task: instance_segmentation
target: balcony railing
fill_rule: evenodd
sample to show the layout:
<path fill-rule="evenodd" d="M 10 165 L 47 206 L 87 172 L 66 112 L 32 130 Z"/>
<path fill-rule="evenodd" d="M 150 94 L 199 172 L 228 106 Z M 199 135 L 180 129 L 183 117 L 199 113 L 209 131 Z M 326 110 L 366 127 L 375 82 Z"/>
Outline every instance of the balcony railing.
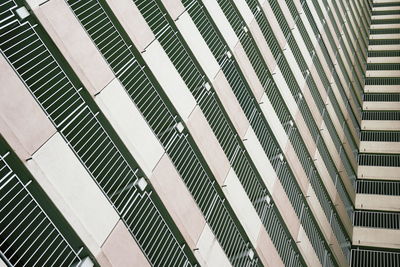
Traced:
<path fill-rule="evenodd" d="M 385 251 L 371 250 L 366 250 L 357 248 L 351 250 L 351 267 L 372 267 L 376 266 L 395 267 L 400 265 L 400 253 L 398 252 Z"/>
<path fill-rule="evenodd" d="M 81 262 L 81 258 L 80 254 L 83 248 L 77 248 L 70 244 L 68 237 L 63 234 L 46 212 L 47 207 L 40 204 L 31 192 L 32 187 L 31 180 L 24 183 L 9 164 L 10 152 L 0 155 L 0 263 L 1 259 L 10 266 L 71 266 L 72 264 Z"/>
<path fill-rule="evenodd" d="M 367 211 L 361 211 L 359 210 L 354 212 L 354 216 L 353 223 L 354 226 L 363 227 L 375 228 L 384 229 L 389 229 L 400 230 L 400 213 L 383 212 Z"/>
<path fill-rule="evenodd" d="M 357 182 L 356 193 L 363 194 L 374 194 L 379 195 L 396 196 L 400 196 L 400 182 L 394 181 L 379 181 L 361 180 L 357 180 Z"/>

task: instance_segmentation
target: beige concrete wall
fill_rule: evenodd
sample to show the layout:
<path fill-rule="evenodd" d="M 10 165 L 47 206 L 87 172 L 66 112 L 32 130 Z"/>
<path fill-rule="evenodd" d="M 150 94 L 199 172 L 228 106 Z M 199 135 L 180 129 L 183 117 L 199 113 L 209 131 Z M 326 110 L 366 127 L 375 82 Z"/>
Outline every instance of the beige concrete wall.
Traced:
<path fill-rule="evenodd" d="M 0 133 L 7 141 L 21 159 L 26 160 L 46 142 L 51 136 L 55 134 L 56 130 L 39 105 L 34 99 L 28 90 L 2 55 L 0 55 L 0 87 Z"/>
<path fill-rule="evenodd" d="M 203 156 L 219 184 L 222 185 L 228 174 L 230 167 L 230 163 L 225 154 L 222 148 L 214 134 L 204 115 L 198 105 L 190 116 L 187 122 L 187 127 L 190 132 L 192 137 L 196 143 Z"/>
<path fill-rule="evenodd" d="M 378 142 L 362 141 L 361 140 L 359 149 L 361 152 L 370 153 L 386 153 L 399 154 L 400 152 L 400 143 L 398 142 Z"/>
<path fill-rule="evenodd" d="M 308 239 L 304 229 L 301 226 L 299 233 L 297 237 L 297 241 L 300 252 L 304 255 L 310 256 L 304 258 L 305 262 L 306 262 L 307 266 L 322 266 L 322 265 L 317 256 L 312 246 L 310 241 Z"/>
<path fill-rule="evenodd" d="M 368 63 L 400 63 L 400 57 L 368 57 L 367 62 Z M 375 49 L 378 50 L 387 50 L 382 48 L 383 49 Z M 399 50 L 398 48 L 397 50 Z"/>
<path fill-rule="evenodd" d="M 165 153 L 164 155 L 153 171 L 150 181 L 157 193 L 188 245 L 193 251 L 196 258 L 202 266 L 220 266 L 231 266 L 228 259 L 213 233 L 207 224 L 204 217 L 180 176 L 168 156 Z"/>
<path fill-rule="evenodd" d="M 353 245 L 366 246 L 386 248 L 400 249 L 400 230 L 384 229 L 371 228 L 359 227 L 354 227 L 353 234 Z"/>
<path fill-rule="evenodd" d="M 400 168 L 398 167 L 389 167 L 369 166 L 359 166 L 358 169 L 357 174 L 358 178 L 369 179 L 390 180 L 400 180 Z"/>
<path fill-rule="evenodd" d="M 369 70 L 367 71 L 366 72 L 366 77 L 396 77 L 400 76 L 400 71 L 398 70 Z"/>
<path fill-rule="evenodd" d="M 109 68 L 99 52 L 65 1 L 61 0 L 51 0 L 38 7 L 33 9 L 34 13 L 46 31 L 50 36 L 60 50 L 63 55 L 79 78 L 92 95 L 96 94 L 108 84 L 114 77 L 113 73 Z"/>
<path fill-rule="evenodd" d="M 400 24 L 372 24 L 370 27 L 370 29 L 387 29 L 396 28 L 400 28 Z M 385 50 L 384 48 L 383 50 Z"/>
<path fill-rule="evenodd" d="M 264 92 L 264 89 L 257 76 L 244 50 L 244 49 L 240 43 L 238 43 L 235 47 L 233 51 L 233 53 L 238 64 L 242 72 L 250 86 L 251 89 L 257 101 L 259 101 Z"/>
<path fill-rule="evenodd" d="M 400 86 L 398 85 L 366 85 L 364 88 L 364 92 L 369 93 L 400 93 Z"/>
<path fill-rule="evenodd" d="M 366 110 L 400 110 L 400 102 L 369 102 L 365 101 L 364 103 L 363 101 L 363 109 Z"/>
<path fill-rule="evenodd" d="M 144 51 L 147 46 L 156 38 L 153 33 L 142 16 L 140 12 L 136 6 L 133 1 L 127 0 L 120 0 L 116 1 L 110 0 L 105 0 L 113 12 L 116 17 L 123 27 L 132 41 L 135 45 L 139 51 Z"/>
<path fill-rule="evenodd" d="M 271 266 L 269 267 L 278 266 L 284 266 L 284 264 L 282 260 L 276 250 L 274 245 L 267 232 L 265 231 L 261 231 L 258 237 L 256 249 L 258 255 L 262 261 L 264 263 L 268 263 L 264 266 Z"/>
<path fill-rule="evenodd" d="M 206 222 L 195 201 L 174 166 L 169 157 L 165 154 L 157 165 L 150 177 L 150 181 L 164 205 L 191 249 L 195 248 L 205 226 Z"/>
<path fill-rule="evenodd" d="M 285 47 L 286 43 L 286 39 L 283 33 L 277 20 L 273 14 L 274 14 L 272 9 L 269 3 L 269 1 L 265 1 L 262 5 L 261 3 L 261 8 L 267 16 L 270 27 L 274 34 L 279 44 L 282 49 Z"/>
<path fill-rule="evenodd" d="M 256 20 L 253 20 L 251 24 L 249 25 L 249 29 L 253 37 L 253 38 L 257 45 L 265 62 L 267 65 L 270 72 L 271 72 L 276 68 L 277 64 L 271 51 Z"/>
<path fill-rule="evenodd" d="M 246 117 L 228 82 L 223 72 L 219 71 L 214 80 L 213 83 L 215 91 L 225 110 L 227 114 L 235 128 L 238 134 L 242 138 L 244 138 L 246 132 L 249 127 L 249 122 Z"/>
<path fill-rule="evenodd" d="M 372 34 L 368 37 L 373 40 L 376 39 L 398 39 L 398 34 Z"/>
<path fill-rule="evenodd" d="M 361 125 L 361 129 L 364 130 L 368 130 L 395 131 L 400 131 L 400 121 L 395 121 L 387 120 L 383 121 L 371 120 L 362 120 Z"/>
<path fill-rule="evenodd" d="M 379 210 L 388 211 L 399 212 L 400 210 L 400 196 L 380 195 L 360 194 L 356 194 L 356 202 L 355 206 L 357 209 L 372 210 Z"/>
<path fill-rule="evenodd" d="M 105 241 L 101 248 L 105 257 L 97 257 L 98 262 L 103 266 L 138 266 L 149 267 L 151 266 L 142 252 L 140 248 L 137 244 L 123 222 L 120 220 Z M 106 265 L 108 261 L 109 265 Z"/>
<path fill-rule="evenodd" d="M 274 169 L 273 168 L 260 143 L 251 126 L 249 128 L 245 136 L 244 143 L 246 149 L 250 156 L 260 175 L 262 179 L 266 185 L 270 193 L 273 194 L 273 188 L 275 183 L 278 182 L 278 179 Z M 286 199 L 288 197 L 285 195 Z"/>

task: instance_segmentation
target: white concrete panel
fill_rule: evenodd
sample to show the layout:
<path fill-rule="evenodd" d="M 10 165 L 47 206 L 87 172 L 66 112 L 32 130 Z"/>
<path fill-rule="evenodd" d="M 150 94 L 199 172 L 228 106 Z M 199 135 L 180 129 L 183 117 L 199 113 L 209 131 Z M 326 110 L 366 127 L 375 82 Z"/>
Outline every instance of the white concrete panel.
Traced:
<path fill-rule="evenodd" d="M 267 187 L 271 194 L 273 193 L 272 190 L 273 186 L 277 179 L 276 173 L 271 164 L 256 136 L 251 126 L 249 128 L 245 136 L 244 143 L 245 147 L 257 169 L 260 175 Z"/>
<path fill-rule="evenodd" d="M 200 108 L 197 106 L 189 118 L 187 123 L 187 127 L 207 163 L 219 184 L 223 184 L 224 180 L 225 180 L 230 168 L 230 163 L 212 130 Z"/>
<path fill-rule="evenodd" d="M 367 70 L 366 73 L 366 77 L 399 77 L 400 75 L 400 70 Z M 400 35 L 399 36 L 400 38 Z"/>
<path fill-rule="evenodd" d="M 309 36 L 315 48 L 317 45 L 318 41 L 313 32 L 312 28 L 304 11 L 303 10 L 300 14 L 300 17 Z"/>
<path fill-rule="evenodd" d="M 161 0 L 165 8 L 170 15 L 173 20 L 176 20 L 179 16 L 185 12 L 185 8 L 180 0 Z"/>
<path fill-rule="evenodd" d="M 187 87 L 172 63 L 157 40 L 151 43 L 151 44 L 142 55 L 144 59 L 171 101 L 184 121 L 186 121 L 196 105 L 196 102 L 194 98 Z"/>
<path fill-rule="evenodd" d="M 367 102 L 369 101 L 364 101 L 363 104 L 363 109 L 366 110 L 378 110 L 382 111 L 387 110 L 392 110 L 397 111 L 395 110 L 400 110 L 400 102 L 381 102 L 373 101 Z M 398 77 L 400 77 L 400 75 L 397 76 Z M 396 77 L 396 76 L 392 76 L 395 77 Z"/>
<path fill-rule="evenodd" d="M 400 63 L 400 57 L 368 57 L 367 59 L 367 63 Z M 382 47 L 382 50 L 389 50 L 387 49 Z M 399 50 L 400 50 L 400 49 L 396 49 Z M 381 50 L 380 48 L 379 50 Z"/>
<path fill-rule="evenodd" d="M 209 79 L 212 81 L 216 75 L 220 68 L 218 64 L 203 38 L 193 22 L 189 14 L 187 13 L 182 14 L 176 22 L 176 25 L 190 48 Z"/>
<path fill-rule="evenodd" d="M 366 246 L 386 248 L 400 249 L 400 230 L 386 229 L 371 228 L 361 227 L 354 227 L 353 232 L 353 245 L 357 245 Z"/>
<path fill-rule="evenodd" d="M 399 37 L 399 35 L 397 34 L 373 34 L 368 37 L 371 39 L 398 39 Z"/>
<path fill-rule="evenodd" d="M 214 22 L 220 31 L 228 45 L 228 47 L 232 50 L 239 41 L 238 38 L 230 25 L 223 12 L 216 0 L 202 0 L 203 3 L 212 18 L 213 18 Z"/>
<path fill-rule="evenodd" d="M 297 239 L 298 247 L 300 251 L 303 256 L 307 266 L 314 266 L 312 267 L 322 266 L 322 265 L 317 256 L 314 249 L 303 228 L 304 227 L 300 227 L 300 230 Z"/>
<path fill-rule="evenodd" d="M 259 106 L 260 106 L 262 112 L 273 132 L 281 148 L 287 147 L 286 146 L 289 140 L 287 135 L 273 107 L 266 94 L 264 93 L 262 97 L 261 98 Z"/>
<path fill-rule="evenodd" d="M 369 93 L 400 93 L 400 86 L 398 85 L 366 85 L 364 88 L 364 92 Z"/>
<path fill-rule="evenodd" d="M 381 195 L 363 194 L 356 194 L 356 198 L 355 207 L 358 209 L 387 211 L 400 212 L 400 196 Z"/>
<path fill-rule="evenodd" d="M 117 0 L 119 1 L 111 0 L 105 0 L 121 24 L 128 35 L 139 51 L 143 51 L 155 38 L 155 37 L 152 31 L 136 6 L 132 0 Z"/>
<path fill-rule="evenodd" d="M 387 153 L 400 154 L 400 142 L 384 142 L 364 141 L 360 141 L 359 151 L 369 153 Z"/>
<path fill-rule="evenodd" d="M 301 89 L 303 89 L 304 88 L 305 80 L 296 61 L 292 51 L 289 45 L 287 44 L 284 49 L 283 53 L 285 56 L 289 66 L 291 67 L 291 70 L 297 82 Z M 308 52 L 303 52 L 303 54 L 307 53 Z"/>
<path fill-rule="evenodd" d="M 251 25 L 250 24 L 254 17 L 250 9 L 245 0 L 233 0 L 242 17 L 247 25 Z"/>
<path fill-rule="evenodd" d="M 297 104 L 294 99 L 281 72 L 280 68 L 277 66 L 273 74 L 272 75 L 275 82 L 288 108 L 290 113 L 294 118 L 298 110 Z"/>
<path fill-rule="evenodd" d="M 27 159 L 44 143 L 56 132 L 56 130 L 41 108 L 31 95 L 28 90 L 2 55 L 0 55 L 0 133 L 7 141 L 21 159 Z"/>
<path fill-rule="evenodd" d="M 116 224 L 119 218 L 118 215 L 97 185 L 87 172 L 81 163 L 60 135 L 57 133 L 37 151 L 27 163 L 29 169 L 41 186 L 46 192 L 74 229 L 95 256 L 99 253 L 99 248 L 104 242 Z"/>
<path fill-rule="evenodd" d="M 389 180 L 400 180 L 400 167 L 391 167 L 369 166 L 360 166 L 362 165 L 358 166 L 357 174 L 358 178 L 368 179 Z"/>
<path fill-rule="evenodd" d="M 242 185 L 233 169 L 231 168 L 225 181 L 225 187 L 223 187 L 223 191 L 231 206 L 238 218 L 241 224 L 244 228 L 254 247 L 256 247 L 257 241 L 258 236 L 263 225 L 256 212 L 249 198 L 244 190 Z"/>
<path fill-rule="evenodd" d="M 362 120 L 361 123 L 361 129 L 364 130 L 381 130 L 381 131 L 385 130 L 390 131 L 400 131 L 400 121 L 394 120 Z"/>
<path fill-rule="evenodd" d="M 6 265 L 4 261 L 0 258 L 0 267 L 6 267 L 9 265 Z"/>
<path fill-rule="evenodd" d="M 198 241 L 206 223 L 204 218 L 191 194 L 169 158 L 165 153 L 164 155 L 154 170 L 150 180 L 158 195 L 168 211 L 176 225 L 190 247 L 192 250 Z"/>
<path fill-rule="evenodd" d="M 164 153 L 164 149 L 163 148 L 140 112 L 131 100 L 118 80 L 115 78 L 110 84 L 95 97 L 97 103 L 106 117 L 110 122 L 115 130 L 139 165 L 148 177 L 151 175 L 152 171 Z"/>
<path fill-rule="evenodd" d="M 371 24 L 370 29 L 385 29 L 400 28 L 400 24 L 396 23 L 392 23 L 394 24 Z"/>
<path fill-rule="evenodd" d="M 195 255 L 199 260 L 199 256 L 203 261 L 198 263 L 202 266 L 210 266 L 227 267 L 232 266 L 229 261 L 223 250 L 208 225 L 206 224 L 198 242 L 197 245 L 198 250 L 195 251 Z"/>
<path fill-rule="evenodd" d="M 308 67 L 312 63 L 312 59 L 310 54 L 305 44 L 302 36 L 297 27 L 297 25 L 292 31 L 293 36 L 296 41 L 297 41 L 297 45 L 299 46 L 300 51 L 302 51 L 302 55 Z"/>
<path fill-rule="evenodd" d="M 82 82 L 92 95 L 94 95 L 107 85 L 114 77 L 114 75 L 86 32 L 74 15 L 69 7 L 64 0 L 53 0 L 45 3 L 38 8 L 34 9 L 34 13 L 66 59 Z"/>
<path fill-rule="evenodd" d="M 309 9 L 313 17 L 318 29 L 324 31 L 322 28 L 323 28 L 323 25 L 322 25 L 320 20 L 319 17 L 318 13 L 317 13 L 313 4 L 310 0 L 308 3 L 308 5 Z"/>

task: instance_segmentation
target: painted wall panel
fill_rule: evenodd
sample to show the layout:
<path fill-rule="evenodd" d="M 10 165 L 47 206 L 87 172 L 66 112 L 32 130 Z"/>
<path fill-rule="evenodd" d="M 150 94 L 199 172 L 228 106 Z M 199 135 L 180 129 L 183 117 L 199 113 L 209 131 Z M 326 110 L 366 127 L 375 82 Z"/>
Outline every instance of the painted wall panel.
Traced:
<path fill-rule="evenodd" d="M 158 41 L 151 42 L 151 44 L 142 55 L 144 59 L 163 88 L 165 92 L 173 104 L 184 121 L 188 121 L 187 120 L 190 114 L 196 106 L 196 102 L 194 98 L 187 87 L 172 63 L 166 54 L 161 46 Z"/>
<path fill-rule="evenodd" d="M 151 175 L 152 171 L 164 153 L 164 149 L 163 148 L 139 111 L 131 100 L 118 80 L 114 79 L 110 84 L 95 97 L 95 99 L 102 111 L 137 162 L 148 177 Z"/>

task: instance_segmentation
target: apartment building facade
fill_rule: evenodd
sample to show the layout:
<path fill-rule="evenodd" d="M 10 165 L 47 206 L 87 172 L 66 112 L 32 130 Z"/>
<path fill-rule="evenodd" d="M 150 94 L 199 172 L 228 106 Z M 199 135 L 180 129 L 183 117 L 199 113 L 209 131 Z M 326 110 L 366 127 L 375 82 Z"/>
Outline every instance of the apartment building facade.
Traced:
<path fill-rule="evenodd" d="M 121 0 L 0 0 L 0 266 L 398 266 L 400 262 L 400 27 L 400 1 L 393 0 Z"/>

